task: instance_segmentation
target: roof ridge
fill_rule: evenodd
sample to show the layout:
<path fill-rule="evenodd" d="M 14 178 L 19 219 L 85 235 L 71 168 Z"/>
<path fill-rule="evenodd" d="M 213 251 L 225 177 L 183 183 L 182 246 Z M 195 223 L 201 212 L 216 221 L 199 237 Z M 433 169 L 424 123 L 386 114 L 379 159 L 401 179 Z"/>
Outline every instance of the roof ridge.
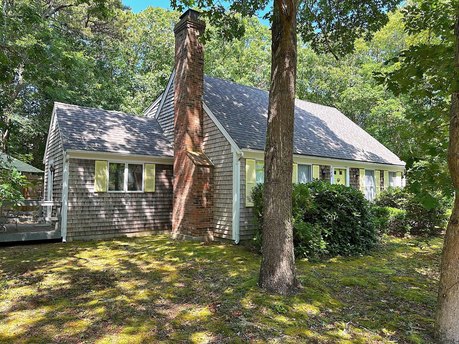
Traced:
<path fill-rule="evenodd" d="M 135 114 L 129 113 L 124 112 L 115 110 L 107 110 L 102 108 L 98 108 L 74 104 L 66 103 L 56 101 L 53 103 L 63 105 L 75 108 L 80 108 L 84 109 L 102 111 L 117 114 L 140 118 L 146 118 L 148 117 L 140 116 Z"/>

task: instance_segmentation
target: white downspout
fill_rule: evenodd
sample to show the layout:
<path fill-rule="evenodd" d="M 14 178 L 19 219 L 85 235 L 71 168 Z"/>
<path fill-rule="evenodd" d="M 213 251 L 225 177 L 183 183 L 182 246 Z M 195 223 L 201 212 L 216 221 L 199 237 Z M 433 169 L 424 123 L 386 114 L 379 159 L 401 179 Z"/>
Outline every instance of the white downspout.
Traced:
<path fill-rule="evenodd" d="M 233 158 L 233 198 L 232 221 L 232 238 L 235 244 L 239 244 L 240 240 L 240 187 L 241 189 L 240 182 L 240 158 L 242 157 L 242 153 L 232 148 Z"/>
<path fill-rule="evenodd" d="M 61 229 L 62 241 L 65 242 L 67 241 L 67 219 L 68 203 L 69 181 L 69 159 L 68 155 L 64 153 L 63 172 L 62 196 L 61 221 Z"/>

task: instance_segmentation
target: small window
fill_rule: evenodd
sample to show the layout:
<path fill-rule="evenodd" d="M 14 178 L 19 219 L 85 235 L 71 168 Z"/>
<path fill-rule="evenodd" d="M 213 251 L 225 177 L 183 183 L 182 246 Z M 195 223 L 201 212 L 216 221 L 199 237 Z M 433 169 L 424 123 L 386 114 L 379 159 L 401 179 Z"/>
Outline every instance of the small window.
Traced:
<path fill-rule="evenodd" d="M 305 165 L 299 164 L 298 167 L 298 183 L 302 183 L 305 184 L 312 181 L 312 176 L 311 165 Z"/>
<path fill-rule="evenodd" d="M 264 183 L 264 162 L 262 161 L 256 161 L 256 182 L 257 184 L 262 183 Z"/>
<path fill-rule="evenodd" d="M 396 172 L 389 172 L 389 185 L 390 187 L 394 187 L 398 186 L 396 184 Z"/>
<path fill-rule="evenodd" d="M 111 191 L 124 191 L 124 182 L 125 164 L 123 163 L 110 163 L 109 166 L 109 186 L 108 190 Z"/>
<path fill-rule="evenodd" d="M 127 190 L 130 191 L 142 191 L 143 183 L 143 165 L 139 164 L 128 164 L 128 185 Z"/>

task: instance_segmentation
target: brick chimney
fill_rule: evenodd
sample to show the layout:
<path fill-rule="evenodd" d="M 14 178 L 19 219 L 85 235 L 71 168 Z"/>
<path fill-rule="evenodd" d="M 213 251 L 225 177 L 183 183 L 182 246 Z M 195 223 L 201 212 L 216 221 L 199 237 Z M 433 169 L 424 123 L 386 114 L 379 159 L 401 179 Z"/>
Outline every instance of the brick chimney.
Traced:
<path fill-rule="evenodd" d="M 175 67 L 174 96 L 174 165 L 172 231 L 174 238 L 195 239 L 208 241 L 213 239 L 213 166 L 211 162 L 203 152 L 203 106 L 202 102 L 204 78 L 204 57 L 203 46 L 199 41 L 199 36 L 205 31 L 205 23 L 199 19 L 199 12 L 189 9 L 180 18 L 174 29 L 175 37 Z"/>

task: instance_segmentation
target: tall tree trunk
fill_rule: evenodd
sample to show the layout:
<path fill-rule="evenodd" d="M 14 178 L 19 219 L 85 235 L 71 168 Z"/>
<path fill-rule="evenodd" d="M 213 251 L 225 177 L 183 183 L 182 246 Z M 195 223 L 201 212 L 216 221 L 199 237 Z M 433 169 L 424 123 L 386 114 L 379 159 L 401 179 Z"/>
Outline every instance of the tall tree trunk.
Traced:
<path fill-rule="evenodd" d="M 459 193 L 459 90 L 455 89 L 452 94 L 451 103 L 450 134 L 448 152 L 448 164 L 455 191 L 455 198 L 452 213 L 448 223 L 444 243 L 441 265 L 441 270 L 438 299 L 437 322 L 438 340 L 442 343 L 459 343 Z M 451 74 L 457 79 L 459 72 L 459 8 L 457 11 L 455 29 L 456 44 L 455 59 L 455 72 Z"/>
<path fill-rule="evenodd" d="M 266 146 L 265 151 L 265 177 L 263 217 L 262 256 L 259 285 L 268 291 L 283 294 L 293 293 L 298 285 L 296 277 L 293 244 L 292 215 L 292 184 L 293 150 L 294 108 L 295 95 L 297 52 L 296 29 L 297 0 L 275 0 L 272 27 L 272 59 Z"/>

